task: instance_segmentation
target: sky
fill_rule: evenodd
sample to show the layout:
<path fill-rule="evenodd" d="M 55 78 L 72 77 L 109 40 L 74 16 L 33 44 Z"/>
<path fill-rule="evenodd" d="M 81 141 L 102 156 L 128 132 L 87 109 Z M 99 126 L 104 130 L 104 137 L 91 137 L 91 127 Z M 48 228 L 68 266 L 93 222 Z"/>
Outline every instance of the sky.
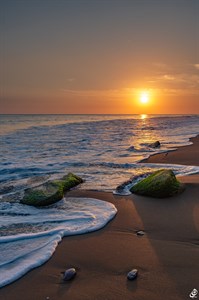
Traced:
<path fill-rule="evenodd" d="M 135 114 L 139 113 L 164 114 L 199 114 L 199 0 L 24 0 L 0 0 L 0 113 L 7 114 L 98 114 Z M 139 102 L 143 92 L 148 95 L 148 103 Z"/>

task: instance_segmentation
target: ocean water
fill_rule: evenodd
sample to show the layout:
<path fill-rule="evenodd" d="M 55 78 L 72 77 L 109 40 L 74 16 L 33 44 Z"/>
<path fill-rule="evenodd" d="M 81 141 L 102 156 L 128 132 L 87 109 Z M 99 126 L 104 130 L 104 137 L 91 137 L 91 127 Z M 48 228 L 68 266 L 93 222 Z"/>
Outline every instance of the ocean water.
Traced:
<path fill-rule="evenodd" d="M 101 228 L 116 215 L 116 208 L 111 204 L 94 199 L 66 198 L 55 204 L 46 208 L 34 208 L 19 203 L 25 188 L 38 185 L 50 179 L 59 178 L 69 172 L 73 172 L 83 178 L 85 182 L 77 188 L 115 192 L 117 187 L 131 178 L 163 167 L 161 164 L 150 164 L 138 163 L 143 159 L 154 153 L 174 150 L 180 146 L 190 144 L 189 138 L 196 136 L 199 132 L 199 115 L 193 115 L 107 115 L 0 115 L 0 121 L 0 226 L 0 287 L 10 283 L 20 277 L 32 268 L 40 265 L 50 258 L 59 242 L 63 236 L 88 232 Z M 179 175 L 185 175 L 199 172 L 199 166 L 170 165 L 163 166 L 172 169 Z M 162 147 L 154 149 L 148 145 L 156 140 L 160 141 Z M 128 186 L 124 185 L 120 193 L 129 194 Z"/>
<path fill-rule="evenodd" d="M 86 198 L 72 198 L 63 199 L 57 203 L 46 208 L 36 208 L 16 203 L 0 203 L 0 231 L 1 235 L 0 240 L 0 287 L 4 286 L 14 281 L 22 276 L 30 270 L 46 262 L 52 255 L 63 236 L 87 233 L 102 228 L 110 220 L 114 217 L 117 211 L 114 205 L 99 200 Z"/>

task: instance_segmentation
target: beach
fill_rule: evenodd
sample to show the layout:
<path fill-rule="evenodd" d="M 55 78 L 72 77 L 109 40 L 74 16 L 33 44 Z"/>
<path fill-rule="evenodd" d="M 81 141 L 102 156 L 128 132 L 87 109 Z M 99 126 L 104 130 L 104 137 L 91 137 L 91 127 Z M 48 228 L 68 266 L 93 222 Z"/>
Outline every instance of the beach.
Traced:
<path fill-rule="evenodd" d="M 175 164 L 192 165 L 199 166 L 198 150 L 199 148 L 199 138 L 198 137 L 194 138 L 191 138 L 190 141 L 194 143 L 191 145 L 179 147 L 177 151 L 173 151 L 152 155 L 147 159 L 142 160 L 142 162 L 153 163 L 158 163 Z"/>
<path fill-rule="evenodd" d="M 156 1 L 152 0 L 27 0 L 2 0 L 1 4 L 0 87 L 0 300 L 178 300 L 199 299 L 199 74 L 198 45 L 199 29 L 198 23 L 199 0 Z"/>
<path fill-rule="evenodd" d="M 116 196 L 111 193 L 79 190 L 70 191 L 66 196 L 89 197 L 111 202 L 116 206 L 118 212 L 115 218 L 101 230 L 87 234 L 65 237 L 59 245 L 50 260 L 43 265 L 31 271 L 18 280 L 0 289 L 0 299 L 7 300 L 27 299 L 25 300 L 46 299 L 97 300 L 104 299 L 111 300 L 130 299 L 143 300 L 148 299 L 155 300 L 163 299 L 176 300 L 189 299 L 189 295 L 194 288 L 199 289 L 198 283 L 199 271 L 199 239 L 199 175 L 192 175 L 179 178 L 186 186 L 186 190 L 181 194 L 172 198 L 156 199 L 136 195 L 124 196 Z M 175 151 L 170 152 L 161 159 L 163 154 L 151 156 L 148 161 L 168 163 L 175 163 L 199 165 L 199 158 L 197 154 L 199 150 L 199 137 L 192 139 L 193 145 L 182 147 Z M 77 273 L 75 279 L 69 282 L 63 282 L 61 272 L 70 267 L 76 267 Z M 127 281 L 126 274 L 134 268 L 138 269 L 138 278 L 133 281 Z M 137 236 L 137 230 L 144 230 L 145 236 Z"/>

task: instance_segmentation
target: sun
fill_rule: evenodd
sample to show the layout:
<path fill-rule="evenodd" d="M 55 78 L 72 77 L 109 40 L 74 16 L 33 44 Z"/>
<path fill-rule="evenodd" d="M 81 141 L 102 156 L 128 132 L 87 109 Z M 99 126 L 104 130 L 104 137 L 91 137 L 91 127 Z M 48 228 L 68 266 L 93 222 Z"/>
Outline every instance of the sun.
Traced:
<path fill-rule="evenodd" d="M 140 97 L 140 99 L 139 99 L 142 104 L 147 104 L 149 101 L 149 93 L 147 92 L 141 92 Z"/>

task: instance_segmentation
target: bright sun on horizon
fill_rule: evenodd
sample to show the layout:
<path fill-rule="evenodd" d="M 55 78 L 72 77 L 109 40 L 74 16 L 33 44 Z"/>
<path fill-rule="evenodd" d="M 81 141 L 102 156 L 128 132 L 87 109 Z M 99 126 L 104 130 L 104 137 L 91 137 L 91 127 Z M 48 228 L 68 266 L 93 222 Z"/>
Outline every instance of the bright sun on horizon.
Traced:
<path fill-rule="evenodd" d="M 145 104 L 147 104 L 149 101 L 149 93 L 147 92 L 142 92 L 140 96 L 140 100 L 139 98 L 140 102 L 140 103 Z"/>

